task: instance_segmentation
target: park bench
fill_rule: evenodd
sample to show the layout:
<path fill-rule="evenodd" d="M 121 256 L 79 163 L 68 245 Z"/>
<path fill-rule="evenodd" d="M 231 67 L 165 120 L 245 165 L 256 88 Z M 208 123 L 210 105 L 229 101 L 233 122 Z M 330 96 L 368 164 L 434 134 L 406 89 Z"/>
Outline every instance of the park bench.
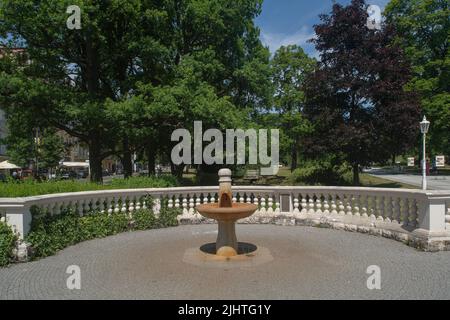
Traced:
<path fill-rule="evenodd" d="M 247 181 L 253 182 L 258 180 L 260 177 L 259 170 L 255 169 L 257 170 L 247 170 L 245 174 L 243 179 Z"/>

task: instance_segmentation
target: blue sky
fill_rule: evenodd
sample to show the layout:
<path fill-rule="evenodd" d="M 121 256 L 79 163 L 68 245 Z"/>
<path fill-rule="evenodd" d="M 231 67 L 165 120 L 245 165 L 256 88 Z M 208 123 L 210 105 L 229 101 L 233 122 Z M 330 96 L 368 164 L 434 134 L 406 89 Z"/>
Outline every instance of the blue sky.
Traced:
<path fill-rule="evenodd" d="M 316 56 L 316 52 L 313 45 L 306 42 L 314 36 L 313 25 L 320 21 L 318 15 L 322 13 L 328 13 L 331 11 L 333 0 L 264 0 L 262 13 L 256 20 L 257 25 L 261 28 L 261 41 L 270 48 L 271 52 L 276 51 L 281 45 L 296 44 L 302 46 L 307 53 L 312 56 Z M 389 0 L 366 0 L 367 4 L 378 5 L 383 10 Z M 343 4 L 348 4 L 352 0 L 336 0 L 335 2 Z"/>

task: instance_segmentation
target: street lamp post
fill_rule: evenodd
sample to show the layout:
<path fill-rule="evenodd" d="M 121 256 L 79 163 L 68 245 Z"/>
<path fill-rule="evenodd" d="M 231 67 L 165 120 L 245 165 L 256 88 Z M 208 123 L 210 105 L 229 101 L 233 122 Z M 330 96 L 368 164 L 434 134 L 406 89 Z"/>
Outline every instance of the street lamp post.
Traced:
<path fill-rule="evenodd" d="M 429 129 L 430 124 L 429 120 L 428 122 L 425 116 L 420 124 L 420 128 L 423 135 L 423 151 L 422 170 L 422 189 L 425 190 L 427 189 L 426 170 L 426 135 Z"/>

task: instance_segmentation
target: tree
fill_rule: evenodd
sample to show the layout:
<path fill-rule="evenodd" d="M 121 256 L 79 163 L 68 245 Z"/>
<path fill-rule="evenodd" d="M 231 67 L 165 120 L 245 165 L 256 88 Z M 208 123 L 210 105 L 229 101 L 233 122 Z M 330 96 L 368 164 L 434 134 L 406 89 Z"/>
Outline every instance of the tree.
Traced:
<path fill-rule="evenodd" d="M 8 154 L 12 162 L 22 167 L 26 167 L 30 165 L 31 161 L 37 161 L 40 168 L 44 168 L 48 169 L 55 168 L 63 158 L 65 149 L 64 143 L 61 137 L 54 130 L 47 128 L 39 131 L 37 125 L 32 118 L 27 118 L 27 114 L 8 114 L 7 122 L 8 124 L 8 135 L 3 141 L 7 146 Z"/>
<path fill-rule="evenodd" d="M 430 130 L 431 147 L 433 151 L 450 155 L 450 43 L 449 39 L 450 31 L 450 6 L 448 0 L 392 0 L 387 6 L 385 12 L 388 22 L 394 25 L 399 33 L 395 40 L 404 50 L 413 67 L 413 77 L 408 85 L 409 90 L 420 93 L 423 110 L 432 123 Z"/>
<path fill-rule="evenodd" d="M 306 97 L 305 114 L 314 126 L 314 132 L 306 149 L 312 155 L 331 153 L 339 155 L 353 167 L 353 181 L 355 185 L 359 184 L 359 168 L 372 162 L 386 160 L 395 152 L 403 152 L 415 143 L 418 133 L 417 119 L 421 113 L 415 95 L 402 89 L 410 79 L 410 68 L 401 49 L 392 42 L 396 32 L 388 25 L 383 26 L 382 30 L 372 30 L 366 27 L 367 19 L 366 6 L 364 0 L 353 0 L 349 6 L 334 5 L 331 14 L 321 16 L 322 24 L 315 25 L 316 37 L 313 41 L 321 55 L 321 60 L 315 71 L 306 81 L 305 90 Z"/>
<path fill-rule="evenodd" d="M 279 124 L 282 136 L 282 153 L 289 154 L 291 169 L 292 172 L 297 166 L 298 150 L 301 136 L 308 132 L 308 125 L 303 117 L 302 112 L 304 104 L 304 93 L 302 89 L 306 76 L 313 71 L 316 61 L 305 54 L 302 48 L 296 45 L 290 45 L 286 47 L 283 46 L 277 50 L 271 62 L 272 74 L 272 79 L 275 89 L 274 102 L 274 106 L 279 116 Z"/>
<path fill-rule="evenodd" d="M 178 113 L 177 108 L 173 112 L 154 104 L 144 105 L 142 117 L 129 114 L 128 100 L 139 94 L 146 96 L 145 103 L 172 90 L 169 96 L 183 97 L 176 90 L 188 90 L 187 95 L 192 97 L 208 88 L 208 97 L 215 96 L 213 100 L 228 101 L 243 111 L 243 116 L 247 118 L 270 97 L 268 51 L 259 41 L 259 31 L 252 21 L 261 10 L 261 0 L 245 0 L 237 2 L 209 0 L 149 0 L 75 1 L 81 9 L 81 30 L 70 30 L 66 27 L 67 13 L 68 1 L 4 0 L 0 6 L 0 38 L 9 39 L 8 47 L 20 46 L 26 48 L 29 63 L 20 67 L 3 66 L 0 78 L 0 103 L 8 113 L 29 113 L 35 116 L 41 127 L 47 126 L 63 130 L 88 145 L 92 180 L 101 181 L 101 160 L 109 155 L 117 154 L 123 162 L 126 176 L 131 175 L 131 154 L 144 148 L 150 160 L 158 148 L 155 144 L 165 145 L 170 137 L 169 128 L 186 127 L 191 118 L 180 119 L 169 115 Z M 161 128 L 167 128 L 169 134 L 162 139 L 154 134 Z M 192 87 L 185 79 L 192 79 Z M 142 86 L 149 89 L 141 92 Z M 204 116 L 210 114 L 205 110 Z M 184 104 L 181 99 L 177 103 Z"/>
<path fill-rule="evenodd" d="M 9 39 L 8 47 L 18 46 L 26 48 L 29 63 L 8 73 L 4 72 L 0 78 L 0 100 L 7 113 L 30 113 L 43 124 L 62 130 L 84 142 L 88 146 L 92 181 L 102 181 L 101 160 L 113 153 L 118 141 L 128 136 L 118 136 L 116 123 L 105 111 L 105 103 L 106 99 L 121 100 L 133 86 L 135 72 L 133 62 L 137 57 L 136 36 L 144 33 L 139 24 L 150 16 L 144 14 L 152 3 L 137 1 L 76 1 L 82 11 L 82 28 L 78 30 L 69 30 L 66 25 L 68 1 L 43 1 L 37 2 L 30 0 L 21 1 L 13 0 L 4 0 L 0 7 L 0 35 Z"/>

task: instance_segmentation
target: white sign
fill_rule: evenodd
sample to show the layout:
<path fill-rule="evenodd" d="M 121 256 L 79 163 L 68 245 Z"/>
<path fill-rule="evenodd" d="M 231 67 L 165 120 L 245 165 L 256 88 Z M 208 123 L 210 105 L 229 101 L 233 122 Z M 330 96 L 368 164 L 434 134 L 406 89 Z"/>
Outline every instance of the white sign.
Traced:
<path fill-rule="evenodd" d="M 415 165 L 415 158 L 412 157 L 407 159 L 407 163 L 408 167 L 414 167 Z"/>
<path fill-rule="evenodd" d="M 445 167 L 445 156 L 436 156 L 436 167 Z"/>

